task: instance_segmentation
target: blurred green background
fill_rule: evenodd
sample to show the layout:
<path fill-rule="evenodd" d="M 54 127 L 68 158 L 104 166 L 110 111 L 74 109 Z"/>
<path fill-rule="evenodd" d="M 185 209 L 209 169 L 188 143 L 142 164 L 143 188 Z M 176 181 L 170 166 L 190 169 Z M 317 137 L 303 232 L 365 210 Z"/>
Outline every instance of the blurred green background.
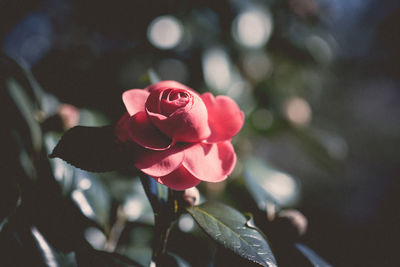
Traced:
<path fill-rule="evenodd" d="M 321 0 L 247 1 L 120 0 L 110 1 L 78 0 L 0 0 L 0 36 L 2 52 L 20 62 L 29 69 L 44 91 L 55 96 L 60 102 L 74 105 L 80 109 L 81 125 L 105 125 L 116 121 L 125 113 L 120 94 L 127 89 L 147 87 L 149 81 L 144 77 L 150 68 L 163 79 L 176 80 L 202 92 L 209 91 L 230 96 L 237 101 L 246 115 L 246 125 L 233 141 L 238 155 L 238 164 L 232 177 L 222 184 L 202 184 L 200 190 L 205 197 L 218 199 L 235 206 L 242 211 L 251 211 L 246 199 L 235 193 L 246 182 L 255 181 L 269 192 L 281 206 L 298 208 L 308 218 L 309 228 L 302 241 L 335 266 L 400 266 L 396 244 L 400 237 L 400 211 L 398 207 L 400 184 L 400 79 L 400 2 L 387 0 Z M 124 173 L 117 173 L 91 180 L 89 172 L 74 180 L 82 190 L 68 191 L 75 201 L 82 204 L 82 192 L 99 182 L 97 191 L 87 194 L 85 200 L 103 194 L 102 203 L 96 200 L 92 210 L 80 210 L 89 217 L 95 214 L 99 223 L 114 221 L 103 210 L 125 209 L 133 225 L 146 207 L 144 195 L 132 194 L 141 185 Z M 149 251 L 138 242 L 131 255 Z M 46 136 L 48 148 L 53 147 L 60 135 L 52 138 Z M 63 182 L 67 171 L 81 172 L 59 166 Z M 13 115 L 2 112 L 7 123 L 13 120 Z M 99 247 L 105 247 L 101 240 L 97 240 Z M 252 191 L 256 203 L 259 195 Z"/>

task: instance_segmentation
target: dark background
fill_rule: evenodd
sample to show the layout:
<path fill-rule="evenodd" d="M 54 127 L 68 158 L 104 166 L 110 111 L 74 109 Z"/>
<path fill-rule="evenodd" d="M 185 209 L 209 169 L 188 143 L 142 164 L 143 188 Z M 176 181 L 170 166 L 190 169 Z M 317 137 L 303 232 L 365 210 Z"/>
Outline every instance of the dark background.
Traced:
<path fill-rule="evenodd" d="M 214 1 L 149 0 L 145 1 L 125 0 L 105 1 L 83 0 L 0 0 L 0 43 L 2 51 L 11 57 L 23 60 L 45 90 L 59 98 L 62 102 L 99 111 L 110 121 L 116 121 L 124 112 L 120 94 L 129 88 L 144 88 L 147 84 L 143 77 L 151 68 L 163 79 L 177 80 L 197 90 L 232 95 L 246 113 L 246 125 L 236 140 L 239 162 L 235 175 L 240 177 L 248 159 L 258 158 L 295 178 L 298 190 L 295 200 L 287 205 L 303 212 L 309 220 L 308 232 L 302 240 L 335 266 L 399 266 L 398 248 L 400 215 L 399 203 L 400 177 L 400 80 L 400 5 L 398 1 L 382 0 L 368 0 Z M 269 20 L 273 33 L 257 47 L 246 46 L 235 35 L 235 26 L 239 15 L 254 7 L 260 7 Z M 182 31 L 181 41 L 169 49 L 160 49 L 148 38 L 148 28 L 153 20 L 164 15 L 174 16 L 180 23 Z M 300 106 L 294 105 L 295 113 L 305 115 L 298 122 L 287 114 L 292 99 L 300 100 Z M 208 66 L 206 54 L 216 50 L 217 67 Z M 228 82 L 224 80 L 228 72 Z"/>

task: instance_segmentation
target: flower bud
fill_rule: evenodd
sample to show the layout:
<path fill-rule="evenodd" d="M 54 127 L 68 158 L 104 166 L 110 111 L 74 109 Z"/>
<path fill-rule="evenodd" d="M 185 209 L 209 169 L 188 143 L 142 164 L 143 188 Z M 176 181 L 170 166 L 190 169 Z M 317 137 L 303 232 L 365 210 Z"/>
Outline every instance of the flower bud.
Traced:
<path fill-rule="evenodd" d="M 183 199 L 186 204 L 190 206 L 195 206 L 199 204 L 200 196 L 199 190 L 195 187 L 191 187 L 191 188 L 185 190 L 183 195 Z"/>
<path fill-rule="evenodd" d="M 75 107 L 75 106 L 68 104 L 62 104 L 59 108 L 59 109 L 58 113 L 61 118 L 63 125 L 64 129 L 67 130 L 73 127 L 78 125 L 79 123 L 80 116 L 78 108 Z"/>

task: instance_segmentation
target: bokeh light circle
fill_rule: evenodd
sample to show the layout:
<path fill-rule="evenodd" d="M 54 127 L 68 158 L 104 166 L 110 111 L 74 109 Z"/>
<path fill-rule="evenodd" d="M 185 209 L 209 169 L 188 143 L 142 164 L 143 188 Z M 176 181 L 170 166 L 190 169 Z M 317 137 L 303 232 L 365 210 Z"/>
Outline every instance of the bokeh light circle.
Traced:
<path fill-rule="evenodd" d="M 148 28 L 147 35 L 150 42 L 156 47 L 160 49 L 171 49 L 177 46 L 181 42 L 183 33 L 183 28 L 181 22 L 173 16 L 165 15 L 167 16 L 162 16 L 158 17 L 151 22 Z"/>

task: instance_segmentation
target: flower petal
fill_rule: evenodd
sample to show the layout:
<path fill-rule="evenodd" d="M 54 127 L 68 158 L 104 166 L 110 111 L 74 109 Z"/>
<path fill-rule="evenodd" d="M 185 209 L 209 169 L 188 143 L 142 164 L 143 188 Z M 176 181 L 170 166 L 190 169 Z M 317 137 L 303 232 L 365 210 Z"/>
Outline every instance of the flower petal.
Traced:
<path fill-rule="evenodd" d="M 129 120 L 130 116 L 128 112 L 126 112 L 120 119 L 117 123 L 114 131 L 115 135 L 121 142 L 125 142 L 130 141 L 130 138 L 129 131 L 127 128 L 127 121 Z"/>
<path fill-rule="evenodd" d="M 165 176 L 171 173 L 179 167 L 183 161 L 184 155 L 183 151 L 184 147 L 183 146 L 175 145 L 169 149 L 162 151 L 158 151 L 143 149 L 136 151 L 135 160 L 135 167 L 147 174 L 154 177 L 158 177 Z"/>
<path fill-rule="evenodd" d="M 144 111 L 145 111 L 145 104 L 147 99 L 149 95 L 149 92 L 145 90 L 141 89 L 130 89 L 132 90 L 125 91 L 122 96 L 123 101 L 126 108 L 130 116 L 131 115 L 132 116 L 139 112 Z"/>
<path fill-rule="evenodd" d="M 161 81 L 157 83 L 151 85 L 146 88 L 150 93 L 153 90 L 161 88 L 174 88 L 191 90 L 190 88 L 185 85 L 182 84 L 176 81 L 171 80 L 167 80 L 165 81 Z"/>
<path fill-rule="evenodd" d="M 130 138 L 143 147 L 154 150 L 165 150 L 171 147 L 173 141 L 165 135 L 156 128 L 151 122 L 148 118 L 145 112 L 141 111 L 132 116 L 127 120 L 127 124 L 126 128 L 129 133 Z"/>
<path fill-rule="evenodd" d="M 232 139 L 239 131 L 243 125 L 244 121 L 244 114 L 239 108 L 237 104 L 230 97 L 224 96 L 219 96 L 215 97 L 210 93 L 207 92 L 201 95 L 201 97 L 205 104 L 207 108 L 208 112 L 208 120 L 209 126 L 211 130 L 211 135 L 207 138 L 206 142 L 212 143 L 224 141 Z"/>
<path fill-rule="evenodd" d="M 193 187 L 199 184 L 202 181 L 195 177 L 187 170 L 181 165 L 175 170 L 171 173 L 165 176 L 161 177 L 154 177 L 155 180 L 161 184 L 163 184 L 174 190 L 177 190 L 182 191 L 189 188 Z"/>
<path fill-rule="evenodd" d="M 200 180 L 211 182 L 218 182 L 224 180 L 232 172 L 236 162 L 236 156 L 232 144 L 228 141 L 224 142 L 211 144 L 200 143 L 193 145 L 185 150 L 185 156 L 182 165 L 191 173 Z"/>
<path fill-rule="evenodd" d="M 162 88 L 161 90 L 152 92 L 146 103 L 146 111 L 150 119 L 155 126 L 168 136 L 174 140 L 174 142 L 198 142 L 208 137 L 211 133 L 208 124 L 208 119 L 207 110 L 201 98 L 196 94 L 191 94 L 191 99 L 187 105 L 178 109 L 168 117 L 158 113 L 160 109 L 154 105 L 154 102 L 160 98 Z"/>

